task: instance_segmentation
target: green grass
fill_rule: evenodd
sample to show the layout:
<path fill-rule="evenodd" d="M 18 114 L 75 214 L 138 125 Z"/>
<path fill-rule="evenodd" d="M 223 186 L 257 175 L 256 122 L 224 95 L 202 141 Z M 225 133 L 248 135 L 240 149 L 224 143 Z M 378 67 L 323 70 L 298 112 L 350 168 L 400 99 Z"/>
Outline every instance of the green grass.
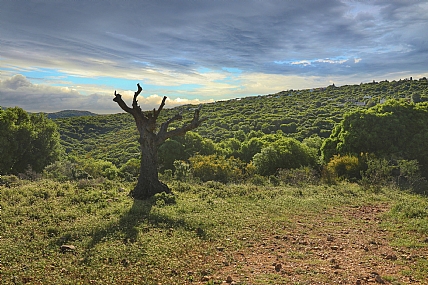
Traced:
<path fill-rule="evenodd" d="M 378 224 L 391 234 L 391 244 L 398 247 L 427 249 L 427 243 L 423 241 L 428 235 L 428 203 L 425 197 L 390 189 L 384 189 L 378 193 L 365 192 L 358 185 L 346 184 L 335 186 L 311 186 L 296 188 L 284 186 L 227 185 L 211 182 L 198 185 L 176 182 L 170 184 L 176 196 L 160 195 L 148 201 L 134 201 L 127 196 L 127 191 L 133 186 L 114 182 L 101 180 L 85 183 L 60 183 L 49 180 L 34 182 L 19 182 L 9 188 L 1 186 L 1 231 L 0 247 L 2 284 L 218 284 L 228 276 L 217 276 L 224 271 L 224 262 L 240 265 L 238 252 L 252 252 L 265 239 L 276 235 L 278 239 L 293 232 L 312 240 L 323 232 L 338 231 L 344 219 L 340 211 L 368 205 L 386 205 L 390 210 L 382 215 L 382 223 Z M 254 277 L 251 284 L 277 284 L 291 282 L 295 284 L 309 284 L 311 280 L 323 282 L 326 278 L 319 275 L 316 269 L 298 267 L 292 272 L 301 279 L 297 281 L 286 274 L 279 275 L 274 272 L 261 273 Z M 290 262 L 317 266 L 317 261 L 310 261 L 315 252 L 302 250 L 288 251 L 284 249 L 275 255 L 277 259 L 283 258 Z M 426 257 L 414 257 L 411 265 L 402 275 L 409 274 L 418 281 L 428 278 L 428 273 Z M 60 248 L 63 244 L 75 246 L 75 251 L 62 252 Z M 322 221 L 327 221 L 325 228 L 316 229 L 316 225 Z M 212 281 L 199 281 L 205 276 L 214 276 Z M 353 225 L 362 226 L 364 221 L 354 220 Z M 245 270 L 243 262 L 241 267 L 237 266 L 235 271 Z M 243 277 L 239 284 L 247 284 Z M 395 280 L 393 276 L 388 276 L 388 280 Z"/>

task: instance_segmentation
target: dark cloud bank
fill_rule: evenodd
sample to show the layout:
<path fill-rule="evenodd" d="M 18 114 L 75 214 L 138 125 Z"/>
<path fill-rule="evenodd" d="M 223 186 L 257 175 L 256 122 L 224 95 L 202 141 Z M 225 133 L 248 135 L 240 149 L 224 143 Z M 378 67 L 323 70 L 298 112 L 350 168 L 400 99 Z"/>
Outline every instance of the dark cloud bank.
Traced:
<path fill-rule="evenodd" d="M 407 70 L 426 71 L 428 18 L 426 2 L 420 1 L 281 1 L 190 1 L 39 1 L 1 0 L 0 22 L 2 27 L 8 26 L 0 32 L 4 56 L 10 56 L 20 50 L 30 49 L 37 50 L 45 56 L 60 57 L 67 55 L 71 58 L 88 57 L 112 60 L 124 65 L 142 65 L 191 72 L 200 67 L 219 69 L 223 67 L 232 67 L 247 71 L 268 73 L 295 74 L 356 73 L 361 72 L 386 73 Z M 320 63 L 304 66 L 286 63 L 278 64 L 274 62 L 285 62 L 322 59 L 334 59 L 339 57 L 349 60 L 343 64 Z M 361 64 L 354 64 L 354 58 L 361 58 Z"/>

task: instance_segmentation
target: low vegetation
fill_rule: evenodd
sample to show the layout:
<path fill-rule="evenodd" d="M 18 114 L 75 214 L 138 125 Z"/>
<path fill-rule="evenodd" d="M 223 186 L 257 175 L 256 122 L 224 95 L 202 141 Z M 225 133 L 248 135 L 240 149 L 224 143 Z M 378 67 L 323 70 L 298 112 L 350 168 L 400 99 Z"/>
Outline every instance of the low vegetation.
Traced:
<path fill-rule="evenodd" d="M 169 180 L 168 184 L 175 195 L 159 194 L 147 201 L 132 200 L 127 194 L 132 187 L 129 183 L 100 179 L 61 182 L 45 179 L 31 182 L 8 176 L 2 178 L 1 195 L 2 218 L 0 251 L 2 256 L 1 265 L 2 284 L 221 284 L 226 281 L 235 284 L 331 284 L 332 280 L 345 284 L 363 284 L 373 282 L 396 284 L 425 283 L 428 278 L 428 203 L 426 197 L 400 190 L 395 187 L 382 187 L 374 191 L 352 183 L 316 186 L 305 183 L 292 186 L 281 181 L 267 182 L 263 185 L 245 184 L 226 184 L 210 181 L 200 183 Z"/>

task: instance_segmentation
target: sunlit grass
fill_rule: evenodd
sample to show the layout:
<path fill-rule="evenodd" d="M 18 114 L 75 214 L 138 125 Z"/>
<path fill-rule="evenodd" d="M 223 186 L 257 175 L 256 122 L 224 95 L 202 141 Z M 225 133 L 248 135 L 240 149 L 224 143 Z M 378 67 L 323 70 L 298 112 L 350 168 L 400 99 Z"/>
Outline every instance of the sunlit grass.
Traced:
<path fill-rule="evenodd" d="M 389 205 L 390 211 L 386 213 L 382 225 L 393 235 L 391 242 L 404 247 L 426 247 L 422 239 L 427 236 L 427 198 L 391 189 L 384 189 L 378 193 L 365 192 L 356 184 L 347 184 L 332 186 L 282 187 L 245 185 L 227 185 L 211 182 L 198 185 L 179 182 L 170 183 L 176 196 L 172 197 L 161 195 L 147 201 L 134 201 L 127 196 L 130 185 L 103 180 L 84 183 L 60 183 L 48 180 L 33 182 L 21 182 L 9 188 L 2 186 L 0 190 L 2 215 L 0 251 L 1 255 L 1 277 L 3 284 L 192 284 L 207 284 L 211 281 L 202 281 L 204 276 L 215 276 L 224 265 L 218 258 L 219 253 L 225 254 L 226 262 L 237 261 L 232 252 L 251 250 L 253 245 L 261 242 L 265 237 L 277 235 L 280 239 L 293 230 L 309 237 L 316 230 L 328 233 L 345 220 L 341 215 L 334 214 L 344 207 L 350 208 L 381 203 Z M 255 276 L 255 284 L 276 284 L 294 281 L 290 276 L 268 273 Z M 426 259 L 416 258 L 410 273 L 421 280 L 428 276 Z M 279 254 L 297 262 L 309 261 L 314 251 L 284 251 Z M 294 272 L 304 280 L 323 280 L 308 272 Z M 317 229 L 316 225 L 320 220 L 329 222 L 328 227 Z M 75 250 L 61 250 L 61 245 L 73 245 Z M 307 227 L 299 226 L 300 221 L 306 221 Z M 357 226 L 363 225 L 363 221 L 355 220 Z"/>

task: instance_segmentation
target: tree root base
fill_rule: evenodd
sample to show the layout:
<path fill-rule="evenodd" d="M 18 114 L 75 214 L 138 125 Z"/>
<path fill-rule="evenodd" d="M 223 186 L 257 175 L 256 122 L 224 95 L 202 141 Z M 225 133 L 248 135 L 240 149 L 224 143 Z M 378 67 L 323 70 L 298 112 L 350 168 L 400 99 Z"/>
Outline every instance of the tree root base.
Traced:
<path fill-rule="evenodd" d="M 140 200 L 145 200 L 150 198 L 154 196 L 155 194 L 164 192 L 167 193 L 171 193 L 171 189 L 165 184 L 159 181 L 146 181 L 148 180 L 140 181 L 140 179 L 135 187 L 129 194 L 133 199 Z"/>

